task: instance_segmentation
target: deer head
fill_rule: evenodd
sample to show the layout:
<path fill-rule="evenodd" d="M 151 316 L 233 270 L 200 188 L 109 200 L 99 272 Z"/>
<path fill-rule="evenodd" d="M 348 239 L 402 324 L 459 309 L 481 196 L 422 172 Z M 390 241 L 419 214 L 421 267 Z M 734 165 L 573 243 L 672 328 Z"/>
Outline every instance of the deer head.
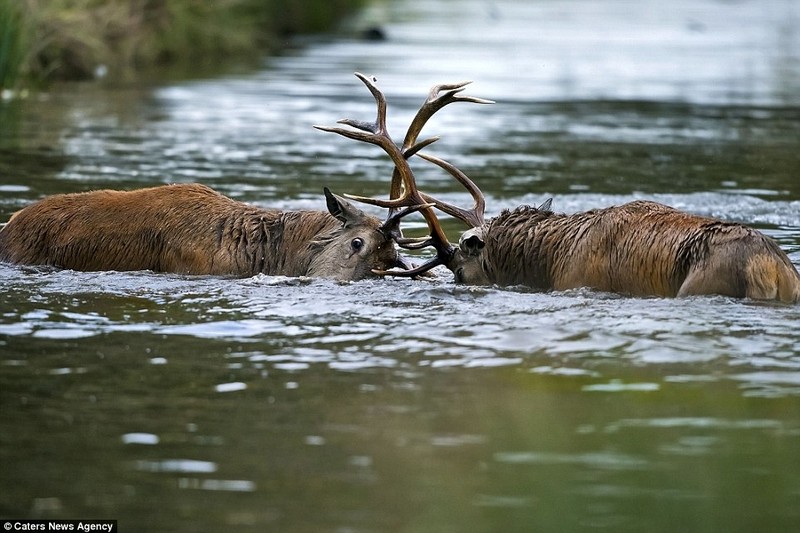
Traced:
<path fill-rule="evenodd" d="M 375 276 L 375 271 L 394 267 L 405 269 L 410 267 L 396 250 L 394 243 L 396 225 L 394 221 L 382 222 L 376 217 L 366 214 L 344 198 L 333 193 L 326 187 L 324 191 L 329 213 L 340 222 L 341 226 L 330 232 L 322 234 L 311 243 L 312 255 L 307 275 L 314 277 L 334 277 L 339 279 L 356 280 Z"/>

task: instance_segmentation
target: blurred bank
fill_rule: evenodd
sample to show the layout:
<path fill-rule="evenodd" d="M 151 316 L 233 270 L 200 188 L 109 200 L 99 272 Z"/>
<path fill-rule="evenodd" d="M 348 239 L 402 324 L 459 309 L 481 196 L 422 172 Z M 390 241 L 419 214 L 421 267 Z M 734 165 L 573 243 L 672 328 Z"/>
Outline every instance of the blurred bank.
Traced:
<path fill-rule="evenodd" d="M 180 71 L 218 65 L 221 60 L 239 63 L 255 60 L 266 51 L 280 49 L 292 34 L 328 31 L 368 0 L 219 0 L 212 2 L 201 0 L 0 0 L 0 89 L 5 91 L 56 80 L 84 80 L 99 77 L 129 79 L 161 67 L 170 67 Z"/>

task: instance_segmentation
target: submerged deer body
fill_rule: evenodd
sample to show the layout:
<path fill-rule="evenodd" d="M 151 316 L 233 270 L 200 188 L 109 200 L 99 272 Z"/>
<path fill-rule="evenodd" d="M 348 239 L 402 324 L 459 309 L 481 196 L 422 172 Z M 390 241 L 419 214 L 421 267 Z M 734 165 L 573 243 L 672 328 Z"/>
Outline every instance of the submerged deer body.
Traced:
<path fill-rule="evenodd" d="M 637 296 L 682 296 L 712 294 L 789 302 L 800 302 L 800 276 L 786 255 L 772 239 L 747 226 L 688 214 L 654 202 L 637 201 L 622 205 L 569 215 L 557 214 L 547 209 L 524 207 L 505 212 L 481 226 L 465 232 L 458 247 L 446 264 L 454 273 L 457 281 L 470 284 L 523 285 L 542 290 L 560 290 L 582 287 Z"/>
<path fill-rule="evenodd" d="M 787 256 L 774 241 L 756 230 L 743 225 L 687 214 L 658 203 L 642 201 L 572 215 L 554 214 L 547 201 L 541 208 L 523 207 L 508 211 L 489 221 L 484 221 L 485 197 L 472 180 L 448 162 L 418 152 L 438 139 L 416 140 L 427 119 L 447 104 L 458 101 L 491 103 L 485 100 L 459 95 L 467 83 L 435 86 L 413 120 L 401 148 L 392 141 L 386 129 L 386 100 L 373 79 L 357 74 L 374 96 L 379 111 L 375 124 L 346 119 L 340 122 L 354 129 L 321 128 L 353 139 L 379 145 L 390 156 L 395 166 L 389 200 L 348 196 L 359 201 L 392 209 L 416 207 L 424 216 L 430 231 L 429 238 L 396 240 L 404 248 L 434 247 L 438 255 L 422 266 L 404 271 L 380 272 L 385 275 L 415 276 L 442 264 L 454 273 L 456 282 L 472 284 L 525 285 L 541 290 L 559 290 L 582 287 L 639 296 L 680 296 L 712 294 L 800 303 L 800 275 Z M 447 171 L 470 192 L 475 203 L 471 209 L 464 209 L 438 200 L 419 191 L 407 159 L 416 155 Z M 434 207 L 462 221 L 470 228 L 461 236 L 458 248 L 450 244 L 434 212 Z"/>
<path fill-rule="evenodd" d="M 178 184 L 128 191 L 104 190 L 47 197 L 17 212 L 0 231 L 0 261 L 31 265 L 47 265 L 83 271 L 115 270 L 119 271 L 146 270 L 175 273 L 250 276 L 260 273 L 274 275 L 323 277 L 352 280 L 373 276 L 372 270 L 402 266 L 389 228 L 375 217 L 366 215 L 342 198 L 325 189 L 328 211 L 285 211 L 261 208 L 233 200 L 201 184 Z"/>

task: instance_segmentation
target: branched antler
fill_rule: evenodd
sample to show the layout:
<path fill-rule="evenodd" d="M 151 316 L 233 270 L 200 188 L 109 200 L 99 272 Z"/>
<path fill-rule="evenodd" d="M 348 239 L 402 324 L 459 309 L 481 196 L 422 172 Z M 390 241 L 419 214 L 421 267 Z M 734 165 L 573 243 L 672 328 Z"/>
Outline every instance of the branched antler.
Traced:
<path fill-rule="evenodd" d="M 482 224 L 485 200 L 478 187 L 462 172 L 446 161 L 418 152 L 436 141 L 439 137 L 432 137 L 421 141 L 417 140 L 425 124 L 438 110 L 453 102 L 492 103 L 492 101 L 460 94 L 470 82 L 437 85 L 433 87 L 408 129 L 401 148 L 396 145 L 389 135 L 386 125 L 387 106 L 385 96 L 377 87 L 375 78 L 355 73 L 371 92 L 377 104 L 377 116 L 375 122 L 371 123 L 352 119 L 343 119 L 338 122 L 354 129 L 314 126 L 323 131 L 336 133 L 349 138 L 378 145 L 389 155 L 395 165 L 388 200 L 350 195 L 345 195 L 350 199 L 377 206 L 389 208 L 389 214 L 383 225 L 384 231 L 388 231 L 399 245 L 407 249 L 420 249 L 431 245 L 437 250 L 437 256 L 419 267 L 404 271 L 379 271 L 375 273 L 409 277 L 418 275 L 450 260 L 454 252 L 433 210 L 434 206 L 474 227 Z M 473 196 L 475 203 L 472 210 L 466 210 L 438 200 L 419 191 L 407 159 L 416 154 L 441 167 L 455 177 Z M 404 238 L 399 227 L 400 220 L 405 216 L 418 211 L 423 215 L 430 230 L 430 236 L 421 238 Z"/>
<path fill-rule="evenodd" d="M 440 137 L 433 137 L 417 143 L 417 139 L 427 121 L 437 112 L 448 104 L 459 102 L 463 102 L 483 104 L 493 104 L 495 101 L 461 94 L 472 81 L 465 81 L 460 83 L 435 85 L 430 90 L 426 100 L 416 114 L 409 127 L 403 142 L 402 149 L 405 157 L 409 158 L 417 153 L 423 148 L 435 142 Z M 398 173 L 394 171 L 390 193 L 391 198 L 399 195 L 400 180 Z"/>

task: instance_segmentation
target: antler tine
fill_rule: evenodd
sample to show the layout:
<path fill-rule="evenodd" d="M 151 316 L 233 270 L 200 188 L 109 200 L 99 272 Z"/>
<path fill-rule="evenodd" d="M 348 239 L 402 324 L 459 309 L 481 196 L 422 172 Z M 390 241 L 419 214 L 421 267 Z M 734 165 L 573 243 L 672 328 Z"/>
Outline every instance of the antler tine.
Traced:
<path fill-rule="evenodd" d="M 366 142 L 380 146 L 390 157 L 395 165 L 395 172 L 406 188 L 402 195 L 390 195 L 390 200 L 385 200 L 347 195 L 348 198 L 374 205 L 391 208 L 409 207 L 428 203 L 422 200 L 417 190 L 413 174 L 409 165 L 401 150 L 390 137 L 386 125 L 386 114 L 387 106 L 385 97 L 376 84 L 376 79 L 357 72 L 354 74 L 365 84 L 372 94 L 378 107 L 376 122 L 372 123 L 350 119 L 342 119 L 337 122 L 359 130 L 321 126 L 313 126 L 321 131 L 332 132 L 356 140 Z M 430 212 L 430 207 L 424 209 Z"/>
<path fill-rule="evenodd" d="M 415 277 L 425 273 L 439 265 L 445 265 L 449 260 L 438 255 L 437 256 L 417 267 L 406 270 L 388 270 L 373 269 L 372 272 L 377 275 L 387 275 L 397 277 Z"/>
<path fill-rule="evenodd" d="M 314 125 L 313 127 L 323 131 L 336 133 L 349 138 L 380 145 L 382 136 L 388 137 L 388 132 L 386 126 L 386 117 L 387 105 L 385 97 L 375 84 L 376 80 L 374 77 L 370 78 L 356 71 L 355 75 L 365 84 L 372 94 L 377 104 L 377 114 L 375 122 L 371 123 L 352 119 L 341 119 L 336 123 L 348 125 L 361 131 L 357 132 L 348 129 Z"/>
<path fill-rule="evenodd" d="M 464 209 L 442 201 L 424 193 L 420 194 L 427 202 L 434 203 L 438 208 L 451 216 L 460 220 L 470 227 L 477 227 L 483 225 L 484 221 L 485 207 L 485 197 L 482 192 L 478 187 L 467 175 L 450 163 L 446 161 L 428 154 L 419 153 L 418 156 L 444 169 L 454 177 L 465 187 L 472 197 L 474 202 L 472 209 Z"/>
<path fill-rule="evenodd" d="M 427 121 L 437 112 L 448 104 L 456 102 L 468 102 L 482 104 L 491 104 L 495 101 L 459 94 L 473 81 L 463 81 L 458 83 L 434 85 L 430 90 L 426 100 L 417 112 L 408 129 L 402 145 L 403 154 L 407 159 L 440 138 L 434 137 L 417 142 L 418 137 Z M 394 170 L 390 187 L 390 199 L 401 195 L 400 187 L 402 183 L 398 168 Z"/>
<path fill-rule="evenodd" d="M 396 242 L 402 246 L 407 242 L 418 241 L 421 239 L 408 239 L 403 237 L 399 227 L 400 220 L 404 217 L 411 213 L 434 207 L 435 203 L 423 203 L 407 207 L 401 211 L 390 213 L 386 220 L 382 224 L 383 229 L 391 234 Z M 351 195 L 346 195 L 348 198 L 372 205 L 379 205 L 383 201 L 367 197 L 359 197 Z M 363 200 L 358 199 L 363 198 Z"/>
<path fill-rule="evenodd" d="M 459 94 L 471 83 L 471 80 L 452 84 L 440 84 L 432 87 L 424 104 L 418 111 L 410 125 L 403 143 L 403 151 L 406 152 L 415 144 L 420 132 L 429 119 L 442 108 L 451 103 L 460 101 L 484 104 L 489 104 L 494 103 L 493 101 L 476 97 L 466 96 Z"/>
<path fill-rule="evenodd" d="M 432 240 L 428 237 L 423 237 L 419 238 L 400 238 L 395 240 L 402 248 L 412 250 L 420 250 L 433 245 Z"/>

